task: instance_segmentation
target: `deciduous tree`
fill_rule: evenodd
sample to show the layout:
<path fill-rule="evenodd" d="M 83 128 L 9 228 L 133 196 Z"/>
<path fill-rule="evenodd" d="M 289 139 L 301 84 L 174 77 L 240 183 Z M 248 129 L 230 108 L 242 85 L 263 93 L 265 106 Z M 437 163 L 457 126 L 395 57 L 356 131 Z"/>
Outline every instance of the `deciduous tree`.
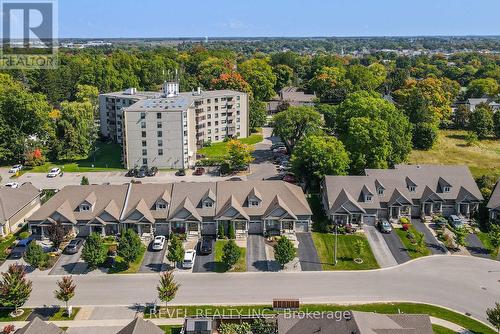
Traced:
<path fill-rule="evenodd" d="M 73 281 L 72 276 L 63 276 L 60 281 L 57 281 L 57 283 L 58 289 L 54 291 L 54 294 L 57 299 L 65 303 L 66 310 L 68 311 L 68 303 L 75 295 L 76 286 L 74 282 Z M 67 316 L 70 316 L 69 312 Z"/>
<path fill-rule="evenodd" d="M 161 301 L 165 302 L 165 308 L 167 307 L 168 303 L 174 299 L 179 288 L 180 288 L 180 284 L 174 280 L 174 275 L 173 271 L 168 271 L 160 273 L 160 282 L 157 288 L 158 296 Z"/>
<path fill-rule="evenodd" d="M 184 248 L 181 241 L 178 236 L 174 235 L 173 235 L 170 240 L 170 245 L 169 243 L 168 250 L 167 259 L 172 262 L 174 262 L 176 266 L 179 262 L 183 261 L 184 257 Z"/>
<path fill-rule="evenodd" d="M 294 259 L 296 255 L 296 250 L 293 244 L 286 236 L 282 236 L 274 246 L 274 250 L 275 260 L 280 264 L 282 268 L 288 263 Z"/>
<path fill-rule="evenodd" d="M 97 233 L 91 233 L 87 239 L 83 247 L 82 252 L 82 256 L 83 260 L 87 263 L 90 269 L 96 269 L 99 265 L 103 264 L 106 259 L 107 253 L 107 249 L 103 243 L 101 236 Z"/>
<path fill-rule="evenodd" d="M 59 247 L 66 237 L 67 233 L 61 221 L 56 221 L 48 227 L 48 237 L 51 242 L 52 242 L 55 249 L 59 248 Z"/>
<path fill-rule="evenodd" d="M 35 268 L 39 268 L 44 266 L 48 260 L 48 254 L 44 252 L 42 247 L 35 242 L 31 242 L 27 248 L 26 251 L 23 256 L 24 260 L 30 265 Z"/>
<path fill-rule="evenodd" d="M 471 112 L 470 119 L 470 129 L 477 134 L 478 138 L 483 139 L 489 136 L 493 133 L 494 127 L 493 113 L 491 109 L 487 104 L 481 103 Z"/>
<path fill-rule="evenodd" d="M 228 156 L 228 161 L 232 170 L 239 170 L 248 166 L 253 159 L 252 155 L 253 149 L 250 145 L 244 144 L 238 140 L 232 139 L 227 144 Z"/>
<path fill-rule="evenodd" d="M 8 268 L 7 272 L 2 273 L 2 280 L 0 283 L 0 304 L 5 307 L 10 307 L 14 308 L 14 312 L 17 313 L 18 308 L 22 306 L 28 299 L 32 291 L 32 282 L 26 278 L 26 274 L 25 267 L 20 264 L 11 264 Z"/>
<path fill-rule="evenodd" d="M 117 250 L 117 254 L 124 259 L 127 265 L 132 262 L 136 260 L 141 253 L 142 243 L 139 237 L 136 232 L 131 229 L 125 229 L 122 233 L 121 237 L 120 237 Z"/>
<path fill-rule="evenodd" d="M 276 83 L 276 77 L 271 67 L 265 59 L 260 59 L 254 58 L 245 61 L 239 65 L 238 69 L 245 81 L 249 83 L 252 89 L 254 98 L 261 101 L 267 101 L 272 98 L 275 94 L 274 88 Z"/>

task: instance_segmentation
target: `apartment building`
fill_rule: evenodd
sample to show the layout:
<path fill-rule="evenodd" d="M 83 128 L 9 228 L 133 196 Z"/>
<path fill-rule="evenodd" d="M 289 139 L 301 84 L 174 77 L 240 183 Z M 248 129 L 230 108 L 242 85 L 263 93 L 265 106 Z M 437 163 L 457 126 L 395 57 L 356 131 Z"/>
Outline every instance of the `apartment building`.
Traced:
<path fill-rule="evenodd" d="M 249 135 L 248 97 L 246 93 L 229 90 L 206 91 L 198 90 L 191 92 L 179 92 L 179 86 L 177 82 L 165 82 L 162 92 L 139 92 L 132 88 L 122 92 L 102 94 L 100 98 L 101 134 L 112 139 L 123 146 L 123 156 L 124 166 L 128 168 L 138 167 L 143 165 L 156 166 L 162 168 L 187 168 L 195 164 L 197 149 L 202 147 L 205 142 L 219 142 L 224 140 L 227 136 L 232 137 L 244 138 Z"/>

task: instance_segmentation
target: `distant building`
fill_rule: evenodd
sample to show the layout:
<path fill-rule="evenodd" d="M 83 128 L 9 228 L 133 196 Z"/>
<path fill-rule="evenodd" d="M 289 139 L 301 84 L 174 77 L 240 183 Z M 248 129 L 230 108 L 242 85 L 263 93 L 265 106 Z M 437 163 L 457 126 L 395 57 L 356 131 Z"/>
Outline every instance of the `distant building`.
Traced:
<path fill-rule="evenodd" d="M 286 87 L 281 89 L 277 97 L 272 100 L 268 102 L 268 114 L 274 114 L 280 111 L 280 106 L 313 106 L 317 98 L 315 94 L 308 94 L 301 90 L 297 87 Z"/>
<path fill-rule="evenodd" d="M 230 90 L 203 91 L 199 89 L 193 92 L 179 92 L 179 86 L 177 82 L 165 82 L 162 92 L 142 92 L 132 88 L 119 92 L 101 94 L 99 98 L 101 132 L 102 136 L 109 138 L 123 146 L 123 162 L 125 167 L 129 168 L 138 167 L 143 165 L 164 168 L 187 168 L 193 166 L 196 160 L 196 150 L 202 147 L 204 142 L 221 142 L 227 137 L 245 138 L 249 135 L 248 94 Z"/>
<path fill-rule="evenodd" d="M 466 103 L 466 105 L 469 109 L 470 111 L 474 111 L 477 106 L 482 103 L 489 105 L 494 112 L 498 111 L 500 108 L 500 103 L 494 101 L 493 99 L 489 98 L 469 98 Z"/>
<path fill-rule="evenodd" d="M 487 204 L 487 207 L 489 211 L 489 215 L 491 223 L 500 224 L 500 179 L 495 186 L 494 190 L 493 191 Z"/>

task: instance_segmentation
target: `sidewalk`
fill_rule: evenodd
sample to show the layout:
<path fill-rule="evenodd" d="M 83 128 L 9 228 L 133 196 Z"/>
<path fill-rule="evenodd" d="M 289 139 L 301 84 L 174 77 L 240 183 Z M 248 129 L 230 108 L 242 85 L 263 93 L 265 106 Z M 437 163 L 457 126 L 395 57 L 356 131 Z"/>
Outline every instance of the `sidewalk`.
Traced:
<path fill-rule="evenodd" d="M 457 333 L 468 334 L 472 334 L 471 332 L 460 326 L 456 324 L 446 320 L 434 317 L 431 316 L 430 319 L 432 324 L 438 325 L 447 328 L 456 332 Z"/>

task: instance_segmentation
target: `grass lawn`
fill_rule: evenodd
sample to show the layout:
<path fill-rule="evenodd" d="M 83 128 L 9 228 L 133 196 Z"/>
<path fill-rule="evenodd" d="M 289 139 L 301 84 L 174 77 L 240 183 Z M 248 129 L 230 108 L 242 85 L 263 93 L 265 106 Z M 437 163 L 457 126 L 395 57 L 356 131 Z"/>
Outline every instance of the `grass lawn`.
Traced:
<path fill-rule="evenodd" d="M 0 242 L 0 261 L 3 261 L 7 259 L 7 257 L 6 250 L 11 246 L 12 246 L 16 239 L 16 235 L 12 234 L 9 234 L 7 237 Z"/>
<path fill-rule="evenodd" d="M 63 172 L 93 172 L 100 171 L 123 170 L 121 163 L 121 154 L 122 150 L 120 145 L 115 143 L 98 143 L 94 161 L 92 154 L 88 158 L 72 161 L 60 161 L 48 162 L 43 165 L 32 168 L 27 167 L 21 171 L 21 175 L 27 172 L 40 173 L 46 173 L 53 167 L 60 167 Z"/>
<path fill-rule="evenodd" d="M 69 320 L 74 320 L 75 317 L 80 310 L 80 308 L 78 307 L 73 307 L 72 314 L 70 317 L 67 317 L 66 314 L 66 308 L 61 307 L 53 316 L 52 315 L 49 319 L 50 321 Z"/>
<path fill-rule="evenodd" d="M 434 324 L 432 325 L 433 333 L 436 334 L 456 334 L 456 332 L 452 330 L 445 327 L 438 325 Z"/>
<path fill-rule="evenodd" d="M 424 256 L 432 255 L 430 249 L 425 246 L 424 248 L 418 251 L 415 251 L 410 241 L 407 236 L 407 231 L 403 231 L 402 229 L 396 228 L 398 229 L 393 229 L 401 240 L 410 257 L 413 259 Z M 419 232 L 412 226 L 411 225 L 409 231 L 415 235 Z"/>
<path fill-rule="evenodd" d="M 338 262 L 336 266 L 334 264 L 334 248 L 335 236 L 330 233 L 325 233 L 313 232 L 312 237 L 320 259 L 322 263 L 323 270 L 360 270 L 375 269 L 379 267 L 369 245 L 368 241 L 365 236 L 360 234 L 348 235 L 338 235 L 338 254 L 337 256 Z M 361 256 L 363 263 L 359 264 L 354 262 L 355 255 L 354 248 L 355 242 L 360 239 L 365 245 L 363 253 Z"/>
<path fill-rule="evenodd" d="M 202 149 L 198 150 L 197 154 L 205 155 L 206 158 L 219 158 L 223 157 L 227 155 L 227 142 L 218 142 L 213 144 L 209 147 L 203 147 Z M 248 137 L 239 139 L 243 144 L 253 145 L 262 141 L 263 137 L 261 133 L 254 133 Z"/>
<path fill-rule="evenodd" d="M 215 244 L 215 255 L 214 253 L 215 261 L 215 271 L 221 273 L 226 272 L 228 268 L 226 266 L 222 261 L 223 249 L 224 245 L 229 242 L 227 240 L 217 240 Z M 231 272 L 246 272 L 246 248 L 240 247 L 241 253 L 240 257 L 238 261 L 234 266 Z"/>
<path fill-rule="evenodd" d="M 146 250 L 146 246 L 142 245 L 140 254 L 136 260 L 128 265 L 127 267 L 127 265 L 120 256 L 116 256 L 115 261 L 115 263 L 113 267 L 109 269 L 108 274 L 117 274 L 115 273 L 124 274 L 137 273 L 144 257 Z"/>
<path fill-rule="evenodd" d="M 477 235 L 481 242 L 488 251 L 489 251 L 490 255 L 493 259 L 497 259 L 499 254 L 499 249 L 493 249 L 493 246 L 491 245 L 491 241 L 489 236 L 488 233 L 482 232 L 478 232 Z"/>
<path fill-rule="evenodd" d="M 319 304 L 301 305 L 300 311 L 308 312 L 323 311 L 335 311 L 354 310 L 368 312 L 375 312 L 385 314 L 395 314 L 400 312 L 408 314 L 427 314 L 431 316 L 449 321 L 469 330 L 474 333 L 495 334 L 496 331 L 476 320 L 465 315 L 440 307 L 431 305 L 415 303 L 373 303 L 369 304 L 344 305 L 328 304 Z M 168 317 L 168 314 L 177 317 L 191 316 L 203 314 L 210 316 L 216 314 L 240 314 L 244 315 L 261 314 L 265 313 L 270 314 L 274 314 L 278 312 L 272 310 L 271 305 L 217 306 L 202 305 L 200 306 L 183 306 L 169 307 L 169 312 L 163 314 Z M 144 318 L 149 318 L 149 313 L 145 311 Z"/>
<path fill-rule="evenodd" d="M 162 326 L 158 326 L 163 330 L 164 330 L 165 334 L 180 334 L 181 332 L 182 326 L 174 325 L 160 325 Z"/>
<path fill-rule="evenodd" d="M 500 140 L 481 140 L 477 146 L 473 147 L 467 147 L 465 138 L 466 132 L 458 130 L 441 130 L 436 144 L 431 150 L 427 151 L 414 150 L 410 155 L 409 162 L 415 164 L 463 164 L 468 165 L 474 177 L 478 177 L 482 175 L 491 175 L 496 177 L 500 177 Z"/>
<path fill-rule="evenodd" d="M 21 321 L 25 321 L 30 314 L 31 314 L 32 310 L 31 308 L 21 308 L 25 311 L 24 312 L 21 316 L 13 318 L 9 316 L 9 313 L 13 311 L 13 309 L 0 309 L 0 322 L 4 322 Z"/>

